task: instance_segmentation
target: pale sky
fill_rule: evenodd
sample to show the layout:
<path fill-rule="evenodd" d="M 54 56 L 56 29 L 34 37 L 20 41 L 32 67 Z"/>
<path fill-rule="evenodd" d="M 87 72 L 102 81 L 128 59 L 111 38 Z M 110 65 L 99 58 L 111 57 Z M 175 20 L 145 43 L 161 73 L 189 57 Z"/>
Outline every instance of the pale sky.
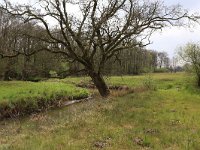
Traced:
<path fill-rule="evenodd" d="M 185 44 L 189 42 L 199 42 L 200 40 L 200 25 L 197 25 L 196 27 L 188 29 L 182 27 L 182 28 L 173 27 L 169 28 L 164 28 L 162 32 L 159 32 L 152 35 L 151 40 L 154 43 L 146 47 L 149 49 L 152 49 L 158 51 L 166 51 L 169 55 L 172 58 L 175 52 L 178 47 Z M 182 5 L 185 8 L 192 12 L 200 12 L 200 0 L 164 0 L 165 4 L 169 5 L 178 4 Z"/>
<path fill-rule="evenodd" d="M 152 35 L 151 40 L 152 44 L 147 46 L 148 49 L 159 51 L 166 51 L 169 55 L 172 58 L 175 52 L 178 47 L 185 44 L 189 42 L 199 42 L 200 40 L 200 25 L 197 26 L 192 28 L 176 28 L 178 27 L 164 28 L 161 33 L 161 31 L 157 32 Z M 200 0 L 164 0 L 165 4 L 170 6 L 171 5 L 179 4 L 183 6 L 183 8 L 185 8 L 192 12 L 200 12 Z M 34 0 L 9 0 L 12 2 L 25 3 L 29 2 L 28 3 L 34 2 Z"/>

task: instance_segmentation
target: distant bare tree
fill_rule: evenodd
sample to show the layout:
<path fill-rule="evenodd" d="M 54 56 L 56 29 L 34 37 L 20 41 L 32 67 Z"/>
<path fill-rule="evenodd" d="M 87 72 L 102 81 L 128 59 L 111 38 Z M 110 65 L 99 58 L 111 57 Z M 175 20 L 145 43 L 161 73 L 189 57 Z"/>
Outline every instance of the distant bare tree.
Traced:
<path fill-rule="evenodd" d="M 20 16 L 25 23 L 35 21 L 46 30 L 47 36 L 41 37 L 35 37 L 47 43 L 47 46 L 42 49 L 55 53 L 59 53 L 67 57 L 82 64 L 90 77 L 91 77 L 98 90 L 103 97 L 107 97 L 110 93 L 108 87 L 105 82 L 102 75 L 102 71 L 105 67 L 106 62 L 112 58 L 117 56 L 119 52 L 137 46 L 141 47 L 150 43 L 149 38 L 154 31 L 161 29 L 167 26 L 180 26 L 187 25 L 191 20 L 196 21 L 198 18 L 193 15 L 189 15 L 187 10 L 184 9 L 179 5 L 168 7 L 163 4 L 164 3 L 159 1 L 137 0 L 86 0 L 82 1 L 78 0 L 39 0 L 35 6 L 21 5 L 17 5 L 13 6 L 10 2 L 6 0 L 5 3 L 0 6 L 10 14 Z M 79 7 L 78 15 L 72 14 L 68 7 Z M 52 27 L 48 20 L 52 20 L 56 25 Z M 15 54 L 23 53 L 19 51 L 15 51 Z M 6 56 L 1 53 L 2 58 Z"/>
<path fill-rule="evenodd" d="M 171 71 L 175 73 L 176 73 L 177 69 L 178 58 L 177 57 L 173 57 L 172 60 L 172 67 L 171 65 L 172 69 L 171 67 L 172 70 Z"/>
<path fill-rule="evenodd" d="M 200 45 L 198 44 L 192 43 L 188 43 L 188 44 L 182 47 L 180 47 L 178 53 L 179 55 L 182 59 L 183 60 L 187 63 L 193 64 L 192 65 L 193 67 L 197 77 L 197 84 L 200 88 Z"/>
<path fill-rule="evenodd" d="M 169 66 L 169 58 L 167 53 L 165 52 L 160 52 L 157 54 L 158 60 L 157 59 L 158 63 L 157 61 L 159 68 L 163 68 L 162 67 L 168 68 Z"/>

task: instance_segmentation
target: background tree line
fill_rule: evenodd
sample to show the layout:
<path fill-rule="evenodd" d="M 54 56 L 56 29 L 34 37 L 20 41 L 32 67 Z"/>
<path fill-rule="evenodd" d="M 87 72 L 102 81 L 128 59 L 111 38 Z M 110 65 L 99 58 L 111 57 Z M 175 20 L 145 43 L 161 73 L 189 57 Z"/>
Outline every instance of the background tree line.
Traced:
<path fill-rule="evenodd" d="M 0 12 L 0 54 L 3 53 L 7 54 L 5 58 L 1 57 L 0 62 L 0 78 L 6 80 L 14 79 L 23 80 L 36 80 L 40 78 L 57 77 L 65 77 L 68 75 L 83 75 L 84 73 L 78 71 L 84 68 L 82 64 L 76 61 L 71 62 L 66 60 L 64 57 L 59 54 L 52 53 L 47 51 L 42 51 L 35 53 L 35 52 L 46 46 L 46 42 L 29 35 L 34 35 L 40 37 L 45 37 L 46 33 L 44 29 L 37 25 L 33 23 L 27 23 L 25 24 L 22 22 L 15 16 L 10 15 L 2 10 Z M 152 71 L 150 72 L 154 72 L 158 70 L 158 68 L 169 68 L 169 58 L 166 52 L 158 52 L 139 47 L 133 47 L 126 50 L 120 51 L 113 58 L 108 61 L 103 73 L 109 75 L 123 75 L 121 74 L 132 75 Z M 17 53 L 15 56 L 15 51 L 17 52 L 22 51 L 23 54 Z M 97 60 L 99 56 L 97 54 L 96 58 Z M 32 55 L 25 55 L 30 54 Z"/>

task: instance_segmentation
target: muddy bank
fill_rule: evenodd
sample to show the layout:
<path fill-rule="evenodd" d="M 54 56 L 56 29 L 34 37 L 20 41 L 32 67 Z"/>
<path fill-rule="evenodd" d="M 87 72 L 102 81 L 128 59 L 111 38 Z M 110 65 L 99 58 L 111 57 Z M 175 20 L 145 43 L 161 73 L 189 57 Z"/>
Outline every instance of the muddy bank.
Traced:
<path fill-rule="evenodd" d="M 16 103 L 10 104 L 10 105 L 6 103 L 4 105 L 3 102 L 0 106 L 0 121 L 7 118 L 15 118 L 28 115 L 35 113 L 43 112 L 54 108 L 57 108 L 74 104 L 75 103 L 79 103 L 79 102 L 87 100 L 91 98 L 89 95 L 86 97 L 76 97 L 72 98 L 66 97 L 57 97 L 53 99 L 43 99 L 45 98 L 38 99 L 35 101 L 29 100 L 31 101 L 23 100 L 17 101 Z"/>

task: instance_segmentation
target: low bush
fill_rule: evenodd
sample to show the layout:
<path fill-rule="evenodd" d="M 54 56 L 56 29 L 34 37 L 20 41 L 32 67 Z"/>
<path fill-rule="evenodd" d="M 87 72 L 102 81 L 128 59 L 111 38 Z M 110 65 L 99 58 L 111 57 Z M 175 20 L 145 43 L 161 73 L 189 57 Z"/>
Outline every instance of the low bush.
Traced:
<path fill-rule="evenodd" d="M 154 80 L 150 74 L 147 74 L 143 80 L 143 85 L 146 89 L 151 90 L 156 90 L 157 89 L 156 84 Z"/>

